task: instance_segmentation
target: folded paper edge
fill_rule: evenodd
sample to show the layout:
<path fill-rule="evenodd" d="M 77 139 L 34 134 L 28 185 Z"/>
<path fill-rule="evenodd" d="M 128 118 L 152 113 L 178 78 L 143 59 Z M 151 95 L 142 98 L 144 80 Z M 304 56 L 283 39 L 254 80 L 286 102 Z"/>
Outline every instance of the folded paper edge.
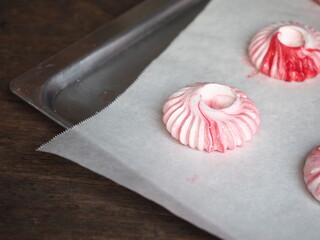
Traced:
<path fill-rule="evenodd" d="M 46 149 L 46 144 L 41 151 L 57 155 L 61 157 L 66 158 L 79 165 L 113 181 L 114 182 L 132 191 L 137 193 L 143 197 L 163 207 L 175 215 L 194 225 L 199 228 L 217 236 L 223 239 L 236 240 L 237 238 L 228 234 L 215 224 L 210 223 L 210 219 L 206 219 L 198 214 L 191 208 L 185 205 L 182 200 L 180 201 L 172 197 L 172 195 L 158 185 L 147 179 L 129 166 L 124 164 L 123 162 L 111 153 L 94 144 L 90 144 L 98 149 L 93 149 L 94 153 L 103 151 L 108 160 L 104 163 L 99 156 L 90 160 L 91 164 L 93 161 L 95 167 L 88 167 L 85 161 L 73 161 L 71 157 L 61 151 L 57 151 L 55 152 L 49 149 Z M 67 144 L 68 145 L 63 144 L 63 150 L 67 146 L 69 150 L 71 146 L 80 149 L 84 149 L 80 146 L 74 146 L 72 139 L 68 139 Z M 84 143 L 92 142 L 87 138 L 83 138 L 82 133 L 77 131 L 75 135 L 84 140 Z M 126 172 L 126 180 L 123 179 L 123 175 L 120 173 L 124 171 Z M 110 169 L 107 174 L 104 174 L 106 166 Z M 135 184 L 128 185 L 131 182 Z M 122 177 L 119 178 L 120 174 Z"/>

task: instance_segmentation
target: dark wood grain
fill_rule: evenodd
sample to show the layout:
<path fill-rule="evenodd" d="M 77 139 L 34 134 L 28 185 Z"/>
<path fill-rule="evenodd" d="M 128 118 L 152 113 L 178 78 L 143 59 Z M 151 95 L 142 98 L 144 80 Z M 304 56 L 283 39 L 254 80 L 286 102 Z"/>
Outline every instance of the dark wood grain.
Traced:
<path fill-rule="evenodd" d="M 65 47 L 136 5 L 143 0 L 0 0 L 0 167 L 0 239 L 5 240 L 42 239 L 79 239 L 140 239 L 179 239 L 183 240 L 198 239 L 216 239 L 210 235 L 173 215 L 161 207 L 122 187 L 65 159 L 56 156 L 35 151 L 36 148 L 63 130 L 62 128 L 16 97 L 9 90 L 9 82 L 20 74 L 36 65 Z"/>

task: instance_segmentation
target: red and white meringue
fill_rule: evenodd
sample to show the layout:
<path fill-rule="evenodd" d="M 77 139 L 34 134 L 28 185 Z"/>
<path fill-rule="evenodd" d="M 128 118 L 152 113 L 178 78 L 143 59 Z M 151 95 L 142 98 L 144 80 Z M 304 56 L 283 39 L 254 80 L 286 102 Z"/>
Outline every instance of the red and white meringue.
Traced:
<path fill-rule="evenodd" d="M 167 129 L 175 139 L 179 140 L 183 144 L 195 149 L 204 150 L 209 152 L 216 151 L 225 152 L 226 149 L 233 149 L 237 146 L 242 146 L 245 141 L 250 141 L 257 131 L 260 121 L 260 114 L 253 101 L 249 99 L 247 95 L 234 88 L 216 83 L 202 82 L 189 85 L 172 94 L 163 107 L 163 120 Z"/>
<path fill-rule="evenodd" d="M 286 81 L 303 81 L 308 78 L 312 78 L 318 75 L 320 71 L 320 32 L 318 32 L 313 28 L 294 22 L 281 22 L 264 28 L 252 38 L 249 48 L 249 55 L 252 63 L 260 72 L 273 78 L 274 78 Z"/>
<path fill-rule="evenodd" d="M 307 187 L 310 192 L 314 197 L 316 199 L 320 202 L 320 146 L 317 146 L 308 156 L 303 170 L 304 172 L 304 179 Z"/>

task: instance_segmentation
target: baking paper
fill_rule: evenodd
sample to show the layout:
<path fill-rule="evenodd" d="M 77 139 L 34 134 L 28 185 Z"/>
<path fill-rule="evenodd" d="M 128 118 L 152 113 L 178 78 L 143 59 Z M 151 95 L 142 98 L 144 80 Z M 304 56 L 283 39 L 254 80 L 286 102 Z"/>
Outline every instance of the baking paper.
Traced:
<path fill-rule="evenodd" d="M 164 53 L 149 66 L 141 76 L 127 91 L 108 107 L 93 117 L 58 136 L 39 149 L 48 152 L 62 156 L 98 173 L 160 204 L 175 214 L 209 232 L 226 239 L 273 239 L 320 239 L 320 204 L 308 193 L 304 184 L 302 170 L 306 156 L 315 146 L 320 144 L 320 77 L 300 83 L 289 83 L 257 75 L 250 78 L 246 77 L 255 69 L 246 62 L 247 46 L 252 36 L 260 29 L 275 22 L 288 20 L 300 22 L 320 30 L 320 6 L 311 0 L 239 0 L 233 1 L 213 0 L 197 18 L 173 43 Z M 176 90 L 188 84 L 200 81 L 208 81 L 231 85 L 248 94 L 260 110 L 262 120 L 258 134 L 242 147 L 225 153 L 208 153 L 191 149 L 180 144 L 170 136 L 162 122 L 162 107 L 167 98 Z"/>

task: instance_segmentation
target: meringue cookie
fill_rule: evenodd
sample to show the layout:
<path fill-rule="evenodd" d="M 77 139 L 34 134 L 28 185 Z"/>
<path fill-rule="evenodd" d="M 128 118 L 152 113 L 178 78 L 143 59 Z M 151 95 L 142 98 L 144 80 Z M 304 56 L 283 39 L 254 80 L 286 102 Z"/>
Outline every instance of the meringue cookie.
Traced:
<path fill-rule="evenodd" d="M 226 149 L 233 149 L 237 146 L 242 146 L 245 141 L 250 141 L 257 131 L 260 121 L 260 114 L 253 101 L 249 99 L 247 95 L 234 88 L 224 85 L 206 82 L 189 85 L 172 94 L 163 107 L 163 121 L 167 129 L 175 139 L 179 140 L 182 144 L 198 150 L 211 152 L 216 151 L 225 152 Z"/>
<path fill-rule="evenodd" d="M 281 22 L 264 28 L 253 37 L 249 46 L 249 55 L 252 63 L 260 72 L 271 77 L 286 81 L 303 81 L 308 78 L 314 78 L 320 71 L 320 32 L 315 31 L 315 29 L 298 23 L 290 22 Z"/>
<path fill-rule="evenodd" d="M 314 197 L 316 199 L 320 202 L 320 146 L 317 146 L 308 156 L 303 170 L 304 172 L 304 179 L 307 187 L 310 192 Z"/>

